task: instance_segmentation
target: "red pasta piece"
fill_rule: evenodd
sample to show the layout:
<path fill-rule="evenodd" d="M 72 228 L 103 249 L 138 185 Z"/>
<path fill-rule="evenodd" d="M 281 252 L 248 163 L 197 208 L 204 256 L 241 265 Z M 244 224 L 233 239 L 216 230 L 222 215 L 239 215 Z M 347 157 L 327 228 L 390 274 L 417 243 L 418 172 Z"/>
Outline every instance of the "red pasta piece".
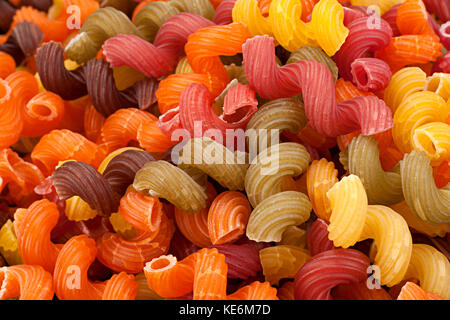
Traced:
<path fill-rule="evenodd" d="M 141 231 L 134 237 L 128 240 L 123 239 L 119 234 L 115 233 L 107 232 L 97 239 L 97 246 L 99 251 L 97 257 L 102 264 L 117 272 L 137 273 L 141 272 L 146 262 L 154 258 L 167 253 L 174 230 L 172 223 L 163 214 L 159 230 L 157 232 L 145 231 Z"/>
<path fill-rule="evenodd" d="M 218 195 L 211 204 L 208 213 L 208 231 L 212 244 L 221 244 L 234 242 L 240 238 L 245 232 L 248 220 L 252 209 L 246 196 L 240 192 L 232 191 L 227 191 Z"/>
<path fill-rule="evenodd" d="M 171 17 L 162 25 L 157 34 L 153 44 L 146 41 L 141 38 L 131 34 L 114 36 L 106 41 L 103 46 L 103 53 L 112 67 L 117 67 L 125 65 L 129 66 L 141 72 L 149 77 L 159 78 L 166 75 L 172 71 L 183 48 L 189 35 L 199 29 L 212 25 L 213 23 L 207 19 L 196 14 L 188 13 L 180 13 Z"/>
<path fill-rule="evenodd" d="M 136 296 L 138 288 L 138 284 L 135 280 L 134 275 L 129 275 L 122 271 L 121 273 L 113 275 L 112 278 L 106 281 L 106 286 L 102 296 L 102 300 L 134 300 Z"/>
<path fill-rule="evenodd" d="M 438 72 L 450 73 L 450 52 L 448 52 L 445 54 L 436 61 L 433 65 L 431 73 Z"/>
<path fill-rule="evenodd" d="M 392 298 L 389 294 L 384 288 L 380 287 L 379 289 L 375 288 L 368 288 L 366 281 L 363 281 L 358 283 L 344 284 L 339 285 L 333 289 L 333 298 L 336 300 L 392 300 Z"/>
<path fill-rule="evenodd" d="M 218 25 L 224 25 L 229 24 L 233 22 L 232 17 L 232 12 L 234 5 L 235 4 L 237 0 L 222 0 L 215 10 L 215 13 L 213 18 L 213 22 Z"/>
<path fill-rule="evenodd" d="M 440 32 L 440 38 L 442 43 L 447 50 L 449 50 L 450 48 L 450 21 L 447 22 L 441 25 L 439 30 Z"/>
<path fill-rule="evenodd" d="M 277 288 L 271 287 L 269 282 L 262 283 L 257 281 L 254 282 L 239 289 L 233 293 L 227 296 L 227 300 L 279 300 L 277 293 Z"/>
<path fill-rule="evenodd" d="M 64 101 L 56 94 L 49 92 L 41 92 L 32 98 L 27 104 L 24 109 L 24 126 L 21 135 L 28 137 L 36 137 L 41 136 L 57 128 L 60 124 L 64 115 Z"/>
<path fill-rule="evenodd" d="M 172 141 L 170 137 L 163 132 L 158 125 L 158 121 L 155 117 L 155 119 L 146 120 L 141 123 L 138 129 L 136 139 L 139 143 L 140 146 L 148 152 L 153 153 L 163 153 L 167 151 L 171 147 L 177 143 L 177 141 Z"/>
<path fill-rule="evenodd" d="M 444 22 L 450 20 L 450 3 L 447 2 L 449 1 L 433 0 L 422 0 L 425 4 L 428 11 L 437 15 L 440 20 Z"/>
<path fill-rule="evenodd" d="M 277 66 L 274 53 L 274 46 L 272 38 L 265 36 L 256 36 L 246 42 L 243 48 L 245 70 L 250 84 L 261 97 L 271 99 L 293 96 L 301 92 L 304 100 L 306 114 L 313 128 L 320 133 L 333 137 L 361 129 L 364 135 L 370 135 L 388 130 L 393 126 L 391 111 L 383 101 L 375 97 L 359 97 L 339 103 L 336 103 L 334 82 L 330 71 L 322 64 L 312 60 L 307 61 L 303 60 L 280 67 Z"/>
<path fill-rule="evenodd" d="M 336 249 L 322 252 L 310 258 L 297 273 L 294 280 L 295 292 L 295 299 L 304 300 L 332 300 L 331 290 L 338 285 L 341 284 L 360 282 L 366 279 L 367 275 L 366 271 L 370 264 L 369 258 L 362 253 L 353 249 Z"/>
<path fill-rule="evenodd" d="M 137 192 L 133 191 L 126 194 L 120 201 L 119 212 L 126 221 L 137 229 L 144 231 L 156 232 L 159 230 L 163 214 L 164 214 L 162 205 L 158 198 L 147 196 Z"/>
<path fill-rule="evenodd" d="M 382 15 L 382 19 L 389 23 L 390 26 L 393 32 L 393 36 L 398 36 L 401 34 L 399 29 L 397 25 L 397 11 L 399 7 L 402 4 L 398 4 L 392 7 Z"/>
<path fill-rule="evenodd" d="M 97 141 L 100 136 L 101 132 L 105 119 L 95 108 L 92 104 L 85 110 L 84 117 L 84 129 L 86 137 L 90 140 L 94 142 L 98 142 Z"/>
<path fill-rule="evenodd" d="M 55 244 L 51 241 L 50 236 L 52 230 L 57 224 L 60 214 L 56 204 L 47 200 L 35 201 L 25 212 L 20 212 L 14 225 L 17 238 L 18 249 L 25 264 L 42 266 L 48 272 L 53 273 L 57 258 L 62 246 L 62 245 Z"/>
<path fill-rule="evenodd" d="M 31 153 L 31 157 L 33 161 L 41 170 L 46 177 L 51 174 L 60 161 L 70 160 L 83 161 L 96 167 L 103 158 L 99 158 L 99 147 L 79 134 L 64 129 L 62 130 L 54 130 L 42 137 Z"/>
<path fill-rule="evenodd" d="M 181 260 L 193 253 L 201 249 L 201 248 L 197 246 L 188 240 L 183 236 L 179 230 L 176 230 L 172 239 L 171 244 L 169 251 L 169 253 L 174 255 L 179 260 Z"/>
<path fill-rule="evenodd" d="M 360 90 L 375 92 L 383 89 L 387 87 L 391 79 L 392 75 L 389 65 L 383 61 L 379 59 L 373 58 L 358 58 L 353 61 L 351 65 L 351 72 L 353 76 L 353 81 L 357 86 Z"/>
<path fill-rule="evenodd" d="M 346 80 L 352 80 L 351 69 L 351 63 L 356 59 L 365 57 L 368 52 L 373 52 L 381 49 L 387 46 L 392 37 L 392 31 L 388 23 L 382 19 L 379 20 L 379 25 L 375 29 L 370 22 L 371 17 L 365 17 L 357 18 L 348 24 L 349 33 L 344 43 L 341 47 L 339 51 L 335 53 L 334 59 L 339 69 L 339 74 Z"/>
<path fill-rule="evenodd" d="M 16 64 L 13 58 L 8 54 L 0 51 L 0 79 L 3 79 L 14 72 L 16 68 Z"/>
<path fill-rule="evenodd" d="M 344 12 L 344 20 L 343 22 L 346 27 L 353 21 L 359 18 L 368 16 L 368 14 L 364 9 L 363 11 L 360 7 L 354 6 L 348 6 L 350 7 L 343 6 Z"/>
<path fill-rule="evenodd" d="M 328 239 L 328 231 L 327 229 L 328 225 L 325 221 L 321 219 L 317 219 L 311 226 L 308 232 L 307 237 L 308 248 L 310 252 L 311 256 L 316 256 L 315 255 L 325 251 L 331 250 L 335 248 L 332 241 Z"/>
<path fill-rule="evenodd" d="M 227 25 L 206 27 L 195 32 L 190 35 L 185 46 L 186 55 L 190 65 L 196 73 L 210 74 L 215 80 L 222 84 L 224 88 L 230 80 L 225 68 L 218 55 L 231 56 L 236 54 L 242 52 L 242 46 L 245 42 L 251 36 L 246 26 L 239 23 L 232 23 Z"/>
<path fill-rule="evenodd" d="M 21 300 L 52 300 L 54 294 L 52 280 L 53 282 L 52 275 L 39 266 L 29 265 L 18 265 L 14 266 L 4 267 L 0 268 L 0 283 L 1 287 L 0 292 L 0 300 L 17 297 Z"/>
<path fill-rule="evenodd" d="M 227 277 L 230 279 L 248 279 L 256 276 L 261 270 L 261 265 L 259 255 L 259 249 L 256 245 L 252 244 L 223 244 L 221 245 L 214 245 L 213 247 L 217 249 L 221 253 L 225 255 L 225 260 L 228 266 L 228 272 Z"/>
<path fill-rule="evenodd" d="M 105 284 L 100 282 L 93 282 L 88 279 L 88 269 L 95 259 L 97 251 L 94 240 L 89 238 L 85 235 L 79 235 L 72 238 L 64 244 L 57 259 L 53 278 L 56 297 L 61 300 L 101 300 L 105 288 Z"/>
<path fill-rule="evenodd" d="M 129 108 L 125 109 L 120 109 L 115 112 L 106 119 L 101 131 L 102 141 L 107 147 L 109 153 L 115 150 L 133 143 L 133 142 L 137 142 L 137 136 L 138 130 L 141 124 L 147 121 L 153 120 L 156 121 L 157 119 L 155 116 L 148 112 L 133 108 Z"/>

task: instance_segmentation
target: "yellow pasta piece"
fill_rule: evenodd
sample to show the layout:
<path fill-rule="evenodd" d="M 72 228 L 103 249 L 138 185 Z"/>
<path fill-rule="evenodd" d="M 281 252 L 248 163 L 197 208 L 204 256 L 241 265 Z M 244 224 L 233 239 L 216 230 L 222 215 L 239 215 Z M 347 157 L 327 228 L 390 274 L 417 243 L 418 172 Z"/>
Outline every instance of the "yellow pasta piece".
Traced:
<path fill-rule="evenodd" d="M 261 264 L 265 280 L 270 282 L 271 285 L 278 285 L 281 279 L 293 279 L 298 271 L 310 257 L 309 251 L 296 246 L 284 245 L 278 245 L 276 246 L 268 247 L 260 250 L 259 253 Z"/>
<path fill-rule="evenodd" d="M 426 91 L 414 93 L 405 98 L 396 111 L 394 115 L 394 124 L 392 130 L 393 139 L 395 144 L 400 151 L 404 153 L 408 153 L 412 150 L 412 146 L 411 142 L 414 131 L 419 127 L 430 122 L 445 122 L 450 110 L 444 99 L 434 92 Z"/>
<path fill-rule="evenodd" d="M 295 177 L 300 175 L 305 172 L 310 161 L 310 156 L 305 147 L 300 144 L 287 142 L 272 146 L 259 153 L 252 161 L 247 171 L 245 178 L 245 187 L 250 203 L 254 207 L 268 197 L 281 191 L 280 182 L 284 176 L 291 176 Z"/>
<path fill-rule="evenodd" d="M 311 204 L 307 196 L 302 193 L 294 191 L 287 191 L 278 193 L 267 198 L 257 205 L 252 212 L 247 225 L 246 234 L 250 240 L 269 242 L 273 241 L 277 242 L 281 240 L 284 232 L 290 226 L 297 226 L 303 223 L 309 219 L 312 208 Z"/>
<path fill-rule="evenodd" d="M 394 114 L 396 110 L 403 100 L 403 99 L 416 92 L 422 91 L 426 83 L 426 73 L 421 69 L 417 67 L 406 67 L 394 73 L 388 86 L 384 92 L 384 100 Z"/>
<path fill-rule="evenodd" d="M 175 73 L 179 74 L 190 73 L 194 73 L 194 72 L 188 61 L 187 57 L 185 56 L 179 60 L 175 70 Z"/>
<path fill-rule="evenodd" d="M 363 185 L 358 176 L 352 174 L 343 178 L 330 189 L 327 193 L 330 203 L 332 211 L 330 218 L 330 223 L 328 227 L 329 235 L 329 239 L 333 242 L 335 246 L 340 247 L 347 248 L 355 244 L 361 237 L 366 219 L 367 214 L 368 202 L 367 196 Z"/>
<path fill-rule="evenodd" d="M 397 213 L 388 207 L 384 206 L 370 205 L 368 208 L 366 219 L 360 241 L 367 239 L 374 239 L 377 251 L 374 260 L 374 264 L 378 266 L 381 272 L 380 279 L 381 285 L 393 286 L 398 283 L 403 279 L 408 267 L 411 255 L 412 247 L 412 238 L 409 230 L 408 225 L 401 215 Z"/>
<path fill-rule="evenodd" d="M 425 153 L 431 161 L 431 166 L 439 166 L 441 162 L 447 159 L 450 155 L 450 125 L 442 122 L 431 122 L 418 127 L 414 132 L 412 138 L 412 146 L 414 150 L 421 151 Z"/>
<path fill-rule="evenodd" d="M 234 22 L 239 22 L 243 23 L 248 26 L 249 31 L 252 36 L 258 35 L 262 35 L 266 34 L 272 36 L 272 30 L 271 25 L 269 19 L 264 17 L 259 9 L 257 0 L 237 0 L 233 8 L 232 17 Z"/>
<path fill-rule="evenodd" d="M 66 200 L 65 211 L 66 217 L 67 215 L 68 220 L 75 221 L 83 221 L 91 219 L 97 216 L 97 211 L 93 209 L 83 200 L 78 196 L 74 196 Z"/>
<path fill-rule="evenodd" d="M 447 101 L 450 97 L 450 74 L 446 73 L 440 73 L 436 72 L 431 75 L 431 76 L 427 78 L 425 86 L 424 85 L 424 90 L 435 92 L 435 93 L 440 95 L 443 99 Z"/>
<path fill-rule="evenodd" d="M 137 235 L 137 229 L 135 228 L 131 225 L 124 219 L 120 213 L 116 212 L 117 213 L 112 213 L 110 217 L 109 216 L 109 220 L 115 232 L 119 233 L 124 239 L 130 239 Z"/>
<path fill-rule="evenodd" d="M 450 264 L 447 258 L 439 251 L 433 247 L 425 244 L 414 244 L 413 247 L 409 266 L 404 279 L 418 279 L 422 288 L 426 291 L 436 294 L 447 300 L 450 299 Z"/>
<path fill-rule="evenodd" d="M 2 227 L 0 230 L 0 253 L 9 265 L 14 265 L 23 264 L 23 261 L 18 250 L 17 242 L 17 238 L 14 231 L 14 226 L 11 220 L 8 220 Z"/>

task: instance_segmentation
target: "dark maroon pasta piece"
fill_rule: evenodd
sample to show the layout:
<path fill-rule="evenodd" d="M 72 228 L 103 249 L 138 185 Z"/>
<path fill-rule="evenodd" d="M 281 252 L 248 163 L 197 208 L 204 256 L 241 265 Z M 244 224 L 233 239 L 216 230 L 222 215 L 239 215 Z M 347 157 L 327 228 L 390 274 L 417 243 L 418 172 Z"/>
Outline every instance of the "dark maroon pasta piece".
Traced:
<path fill-rule="evenodd" d="M 332 241 L 327 238 L 329 233 L 327 229 L 328 225 L 325 221 L 321 219 L 317 219 L 311 226 L 308 232 L 307 237 L 308 248 L 310 252 L 311 256 L 316 256 L 315 255 L 325 251 L 331 250 L 331 249 L 335 248 Z"/>
<path fill-rule="evenodd" d="M 182 260 L 191 254 L 201 249 L 201 248 L 197 246 L 184 237 L 179 230 L 176 230 L 172 238 L 169 253 L 173 255 L 177 258 L 178 262 Z"/>
<path fill-rule="evenodd" d="M 128 186 L 133 183 L 134 178 L 137 171 L 147 162 L 155 160 L 151 155 L 143 151 L 135 150 L 127 150 L 116 156 L 110 161 L 103 173 L 104 177 L 111 187 L 117 194 L 122 195 L 124 194 Z"/>
<path fill-rule="evenodd" d="M 429 13 L 434 13 L 443 23 L 449 21 L 450 19 L 450 1 L 446 0 L 423 0 L 424 3 Z"/>
<path fill-rule="evenodd" d="M 20 6 L 31 6 L 41 11 L 43 11 L 47 12 L 49 8 L 53 5 L 53 1 L 51 0 L 21 0 Z"/>
<path fill-rule="evenodd" d="M 0 0 L 0 30 L 4 32 L 8 31 L 12 22 L 13 18 L 15 14 L 15 8 L 12 6 L 10 4 L 7 0 Z"/>
<path fill-rule="evenodd" d="M 15 60 L 16 64 L 20 64 L 26 57 L 29 57 L 34 55 L 42 40 L 44 36 L 40 29 L 32 22 L 25 21 L 19 23 L 12 31 L 6 42 L 0 45 L 0 51 L 3 51 L 11 55 Z"/>
<path fill-rule="evenodd" d="M 134 92 L 133 96 L 135 97 L 138 108 L 142 110 L 148 109 L 152 105 L 157 102 L 156 95 L 156 90 L 157 92 L 159 82 L 154 78 L 146 78 L 139 81 L 129 89 Z"/>
<path fill-rule="evenodd" d="M 332 300 L 331 290 L 335 287 L 340 284 L 356 283 L 367 279 L 368 275 L 367 270 L 370 265 L 369 258 L 361 252 L 351 249 L 343 249 L 342 248 L 322 252 L 312 257 L 300 268 L 295 277 L 294 284 L 294 295 L 296 300 Z"/>
<path fill-rule="evenodd" d="M 68 161 L 56 169 L 52 175 L 53 183 L 59 198 L 64 200 L 74 196 L 78 196 L 86 202 L 91 208 L 95 210 L 101 215 L 107 216 L 117 211 L 119 205 L 120 197 L 112 188 L 104 177 L 100 173 L 87 163 L 76 161 Z"/>
<path fill-rule="evenodd" d="M 235 244 L 224 244 L 220 245 L 215 245 L 211 248 L 216 248 L 219 252 L 225 255 L 225 260 L 228 266 L 228 272 L 227 277 L 231 279 L 247 279 L 256 276 L 261 270 L 261 265 L 259 255 L 259 249 L 256 245 L 250 244 L 243 244 L 239 245 Z"/>

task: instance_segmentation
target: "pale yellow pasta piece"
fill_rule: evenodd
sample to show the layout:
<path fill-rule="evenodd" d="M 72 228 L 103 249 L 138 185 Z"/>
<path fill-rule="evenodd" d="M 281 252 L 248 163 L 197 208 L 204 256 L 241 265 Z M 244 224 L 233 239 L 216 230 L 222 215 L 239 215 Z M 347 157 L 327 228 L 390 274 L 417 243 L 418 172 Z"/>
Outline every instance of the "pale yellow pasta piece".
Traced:
<path fill-rule="evenodd" d="M 5 259 L 8 265 L 14 265 L 23 264 L 23 261 L 19 252 L 17 244 L 17 238 L 14 231 L 14 226 L 11 220 L 8 220 L 2 227 L 0 230 L 0 252 L 1 256 Z"/>
<path fill-rule="evenodd" d="M 424 90 L 429 91 L 435 92 L 435 93 L 440 95 L 443 99 L 447 101 L 450 97 L 450 74 L 446 73 L 442 73 L 436 72 L 430 76 L 426 79 L 426 83 L 424 87 Z"/>
<path fill-rule="evenodd" d="M 276 244 L 281 245 L 287 245 L 296 246 L 302 248 L 306 248 L 307 244 L 307 231 L 297 226 L 288 226 L 282 235 L 282 239 Z"/>
<path fill-rule="evenodd" d="M 442 122 L 430 122 L 419 127 L 414 131 L 411 142 L 414 150 L 423 152 L 430 158 L 432 166 L 438 166 L 450 156 L 450 125 Z"/>
<path fill-rule="evenodd" d="M 68 220 L 75 221 L 82 221 L 89 220 L 97 216 L 97 211 L 93 209 L 83 200 L 78 196 L 73 196 L 65 201 L 66 205 L 65 206 L 65 213 Z"/>

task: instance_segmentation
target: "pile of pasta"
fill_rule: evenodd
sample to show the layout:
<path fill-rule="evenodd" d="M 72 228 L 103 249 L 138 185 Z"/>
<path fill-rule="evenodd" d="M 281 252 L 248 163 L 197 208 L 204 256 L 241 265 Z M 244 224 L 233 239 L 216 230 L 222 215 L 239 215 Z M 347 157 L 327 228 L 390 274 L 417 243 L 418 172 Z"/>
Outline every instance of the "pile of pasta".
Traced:
<path fill-rule="evenodd" d="M 118 300 L 202 299 L 225 300 L 305 300 L 328 299 L 357 300 L 450 300 L 450 52 L 450 1 L 433 0 L 71 0 L 1 0 L 0 9 L 0 299 L 83 299 Z M 232 143 L 237 136 L 244 134 L 244 143 Z"/>

